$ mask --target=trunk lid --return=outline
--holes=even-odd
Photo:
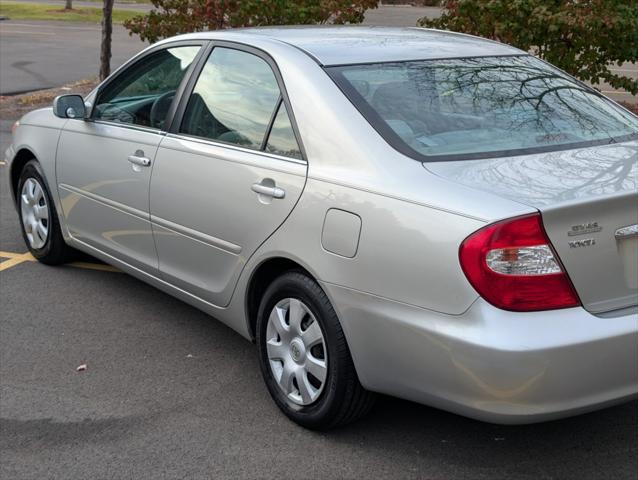
[[[584,307],[590,312],[598,314],[638,304],[638,141],[619,144],[530,155],[491,159],[424,163],[424,167],[436,175],[467,186],[499,195],[536,208],[541,212],[546,231],[576,289]]]

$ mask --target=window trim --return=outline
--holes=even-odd
[[[335,65],[322,67],[326,73],[347,99],[389,146],[407,157],[423,163],[429,163],[500,158],[571,150],[620,143],[638,139],[638,132],[620,137],[595,141],[587,141],[562,145],[553,145],[542,147],[532,147],[494,151],[456,154],[428,155],[422,154],[411,147],[393,130],[348,81],[343,74],[342,70],[347,67],[358,66],[362,67],[383,64],[419,62],[434,62],[444,60],[459,60],[479,58],[497,58],[532,57],[542,62],[548,69],[552,69],[582,89],[612,104],[622,110],[627,110],[615,102],[581,81],[543,60],[525,53],[517,54],[481,56],[469,57],[465,56],[458,57],[375,62]]]
[[[176,91],[175,97],[172,102],[167,114],[165,125],[170,126],[172,122],[178,102],[181,97],[189,79],[195,68],[199,63],[208,46],[208,42],[204,40],[183,40],[174,42],[164,43],[151,47],[133,57],[116,70],[103,82],[98,87],[95,94],[95,98],[92,105],[90,115],[86,120],[93,123],[102,124],[163,135],[168,131],[169,128],[161,129],[134,124],[129,124],[99,119],[95,118],[96,110],[105,89],[118,78],[129,70],[159,51],[179,47],[200,47],[200,48],[195,58],[186,71]]]
[[[260,151],[266,151],[266,148],[269,141],[273,126],[280,109],[283,102],[281,93],[276,103],[275,108],[272,113],[268,124],[267,129],[262,140],[262,143],[260,147]]]
[[[171,138],[179,140],[183,140],[213,147],[245,153],[261,157],[266,157],[281,161],[303,165],[307,165],[306,160],[297,158],[284,156],[260,150],[246,148],[236,144],[220,142],[207,138],[190,135],[182,133],[176,133],[166,132],[166,138]],[[167,148],[164,144],[164,148]]]
[[[253,46],[237,42],[215,40],[211,40],[209,45],[200,59],[196,68],[190,73],[190,77],[180,98],[171,122],[166,131],[174,136],[196,140],[200,142],[206,142],[219,147],[236,147],[244,151],[248,151],[259,154],[265,154],[276,158],[299,162],[307,163],[307,157],[288,94],[279,67],[273,58],[265,51]],[[280,94],[263,139],[259,149],[250,149],[233,144],[209,138],[196,136],[179,131],[186,111],[187,106],[196,84],[209,58],[217,47],[235,50],[252,54],[265,61],[272,70],[279,88]],[[269,154],[264,150],[268,140],[278,110],[282,102],[286,107],[290,123],[301,154],[301,159],[291,157]]]

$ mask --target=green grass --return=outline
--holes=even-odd
[[[102,18],[102,12],[101,8],[86,7],[75,8],[70,11],[65,11],[63,6],[48,4],[24,3],[13,3],[4,1],[0,3],[0,15],[5,16],[13,20],[53,20],[75,22],[96,23],[100,23]],[[134,11],[115,9],[113,11],[113,23],[120,23],[140,13]]]

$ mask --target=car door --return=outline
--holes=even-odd
[[[105,84],[98,93],[90,119],[74,119],[67,122],[60,136],[56,159],[57,178],[63,213],[71,235],[75,240],[114,256],[148,272],[158,274],[157,257],[150,224],[149,205],[149,185],[154,158],[165,129],[164,123],[177,92],[202,47],[194,44],[178,44],[152,50],[123,69]]]
[[[307,169],[284,86],[274,63],[260,51],[228,44],[217,44],[205,63],[198,77],[193,77],[189,91],[179,109],[181,113],[162,142],[157,154],[151,182],[150,206],[161,275],[167,281],[215,305],[224,306],[228,304],[242,268],[257,247],[280,226],[294,207],[304,187]]]

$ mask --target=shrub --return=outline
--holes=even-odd
[[[378,6],[378,0],[206,0],[152,0],[155,9],[144,15],[139,15],[123,23],[131,34],[138,34],[142,40],[152,42],[181,33],[237,27],[275,25],[306,24],[317,24],[332,23],[336,24],[359,23],[363,20],[365,11]]]
[[[584,81],[596,84],[607,82],[615,88],[626,90],[633,94],[638,94],[638,81],[614,72],[610,68],[617,64],[638,61],[638,1],[634,0],[446,0],[442,17],[435,19],[421,18],[418,25],[468,33],[504,42],[533,53]]]

